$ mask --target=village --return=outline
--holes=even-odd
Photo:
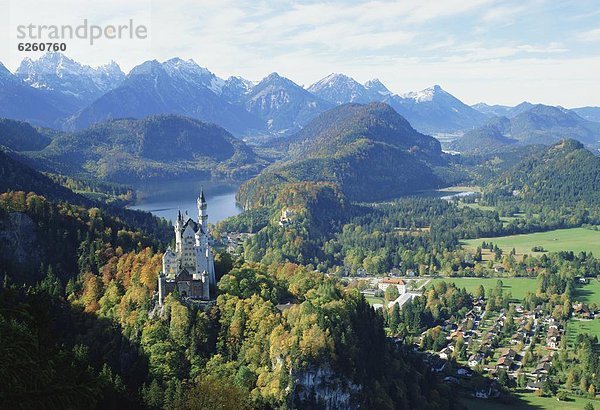
[[[474,306],[461,321],[445,321],[441,329],[446,335],[446,345],[438,351],[427,351],[428,361],[433,371],[442,375],[445,382],[458,385],[467,390],[474,397],[485,399],[501,395],[500,385],[515,385],[534,391],[543,389],[544,383],[552,365],[552,356],[558,348],[564,335],[563,325],[550,316],[543,313],[541,307],[526,312],[520,304],[511,304],[510,308],[491,313],[485,311],[485,299],[479,299],[474,302]],[[474,374],[488,376],[472,380]],[[418,339],[421,341],[426,332]]]
[[[423,356],[430,369],[445,382],[461,390],[464,395],[480,399],[509,397],[503,388],[514,387],[540,393],[547,388],[548,375],[552,373],[552,357],[566,341],[565,322],[556,319],[539,305],[529,311],[520,303],[511,302],[508,307],[494,311],[486,310],[487,300],[483,297],[473,299],[472,309],[459,319],[448,319],[435,328],[426,330],[414,339],[413,352]],[[390,308],[397,304],[401,308],[414,298],[422,295],[434,278],[410,276],[401,277],[389,276],[364,279],[361,292],[367,299],[376,300],[381,297],[382,303],[371,303],[375,309]],[[586,321],[600,316],[600,312],[595,312],[585,304],[578,302],[571,305],[573,319]],[[443,335],[444,342],[428,349],[424,347],[424,338],[432,332]],[[397,289],[397,298],[388,301],[382,298],[389,286]]]

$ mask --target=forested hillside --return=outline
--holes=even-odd
[[[17,160],[12,158],[0,150],[0,192],[15,191],[36,192],[51,200],[60,201],[67,201],[73,204],[86,204],[90,205],[92,203],[83,197],[60,185],[55,183],[49,178],[30,168]]]
[[[220,127],[193,119],[170,115],[161,115],[138,120],[124,119],[97,124],[85,130],[73,133],[61,133],[54,135],[50,144],[40,149],[24,153],[30,165],[40,170],[78,177],[99,179],[113,182],[130,183],[151,180],[182,178],[208,178],[212,177],[233,178],[241,178],[254,175],[265,165],[248,146]]]
[[[9,337],[3,340],[0,373],[11,377],[0,395],[0,403],[22,402],[34,407],[44,402],[50,406],[86,401],[89,407],[103,407],[131,401],[148,408],[227,408],[280,407],[313,408],[317,407],[422,408],[458,408],[448,387],[438,383],[421,362],[392,347],[385,338],[381,316],[371,309],[358,292],[346,292],[335,281],[307,268],[291,264],[261,265],[239,262],[234,265],[227,254],[216,255],[219,293],[216,303],[202,306],[182,304],[177,295],[168,296],[163,309],[156,308],[154,294],[161,262],[160,244],[137,231],[131,231],[97,209],[54,204],[32,193],[15,192],[0,195],[3,235],[11,229],[6,224],[27,220],[30,227],[19,232],[28,232],[31,246],[9,253],[12,243],[0,242],[4,280],[0,294],[0,325]],[[42,256],[39,266],[22,264],[19,255]],[[24,280],[37,285],[29,288],[20,287]],[[27,374],[36,368],[44,370],[33,377]],[[46,392],[36,390],[39,382],[48,387]],[[40,362],[39,355],[54,360]]]
[[[40,132],[28,123],[26,122],[0,118],[0,145],[15,151],[29,151],[40,150],[47,146],[51,140],[48,136]]]
[[[582,143],[574,140],[564,140],[557,144],[538,152],[532,153],[490,185],[488,198],[491,202],[493,197],[504,198],[510,201],[511,197],[533,203],[548,206],[556,205],[565,206],[572,206],[581,202],[591,206],[595,206],[600,203],[600,158],[585,148]]]
[[[419,133],[412,128],[409,123],[386,104],[373,103],[368,105],[350,104],[342,105],[322,114],[310,123],[301,131],[283,142],[289,148],[289,159],[273,165],[258,177],[246,183],[240,191],[240,202],[251,204],[259,200],[262,191],[272,191],[283,184],[293,182],[326,182],[335,184],[350,200],[377,200],[391,198],[410,192],[442,186],[444,182],[432,170],[432,165],[444,164],[439,142],[433,138]]]

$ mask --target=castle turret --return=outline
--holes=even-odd
[[[201,191],[197,199],[198,215],[198,221],[202,227],[206,230],[207,226],[208,217],[207,210],[207,205],[202,187],[201,186]]]
[[[177,260],[177,256],[172,250],[170,246],[169,246],[166,251],[163,255],[162,262],[162,273],[168,277],[177,273],[178,267]]]
[[[177,253],[181,252],[182,236],[184,222],[180,211],[179,210],[177,220],[174,227],[175,232],[176,244],[175,252]]]

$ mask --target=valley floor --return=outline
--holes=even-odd
[[[483,285],[486,293],[496,287],[498,280],[502,280],[503,284],[503,290],[507,292],[510,291],[512,294],[512,299],[516,301],[521,301],[525,296],[527,292],[535,292],[537,285],[537,280],[534,278],[518,278],[514,277],[490,278],[468,277],[441,277],[433,280],[432,282],[443,281],[455,283],[458,288],[465,288],[467,292],[472,293],[479,285]]]
[[[531,255],[540,255],[544,252],[532,252],[532,248],[536,246],[541,246],[545,252],[567,251],[572,251],[576,253],[583,252],[591,252],[595,254],[600,254],[600,231],[584,228],[572,228],[568,229],[561,229],[528,234],[523,234],[489,238],[481,238],[463,241],[465,248],[474,250],[484,242],[491,242],[499,247],[505,252],[510,252],[514,247],[518,255],[528,254]],[[484,260],[486,255],[484,251]]]
[[[578,410],[583,409],[587,402],[591,402],[595,408],[600,408],[600,401],[577,397],[572,397],[567,401],[558,401],[553,397],[538,397],[533,393],[529,392],[517,393],[518,401],[510,404],[505,404],[489,400],[471,399],[472,398],[462,400],[469,410],[523,410],[527,409],[562,410]]]

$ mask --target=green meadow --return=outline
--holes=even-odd
[[[594,302],[600,305],[600,280],[596,279],[592,279],[588,284],[582,285],[578,285],[574,294],[573,298],[575,301],[582,302],[588,304]]]
[[[585,333],[595,335],[600,339],[600,319],[584,320],[579,320],[572,318],[574,319],[570,319],[567,325],[567,331],[568,343],[572,344],[575,342],[577,335],[581,333]]]
[[[529,254],[538,255],[542,252],[532,252],[531,249],[535,246],[542,246],[545,251],[550,252],[560,251],[589,252],[593,252],[596,256],[600,255],[600,231],[583,228],[569,228],[536,233],[513,235],[501,237],[487,238],[481,238],[463,241],[466,248],[476,249],[483,241],[487,242],[491,242],[507,252],[515,248],[517,254]]]
[[[600,340],[600,319],[597,318],[592,320],[577,320],[575,317],[569,320],[567,327],[567,334],[569,343],[573,343],[578,334],[585,333],[596,335]],[[600,280],[592,279],[589,284],[577,286],[573,299],[576,301],[583,302],[587,304],[594,302],[600,305]]]
[[[502,280],[503,284],[503,290],[512,292],[512,298],[518,300],[522,300],[525,296],[527,292],[535,293],[537,286],[537,280],[529,278],[469,278],[465,277],[457,278],[448,277],[446,278],[436,278],[431,283],[442,280],[455,283],[457,287],[464,288],[469,292],[473,292],[481,283],[487,292],[491,289],[495,288],[498,280]]]
[[[518,401],[511,404],[498,403],[492,400],[462,399],[468,410],[519,410],[523,409],[566,410],[582,410],[589,401],[593,404],[595,409],[600,409],[600,401],[583,398],[575,396],[570,396],[569,401],[558,402],[555,397],[538,397],[532,392],[517,393]]]

